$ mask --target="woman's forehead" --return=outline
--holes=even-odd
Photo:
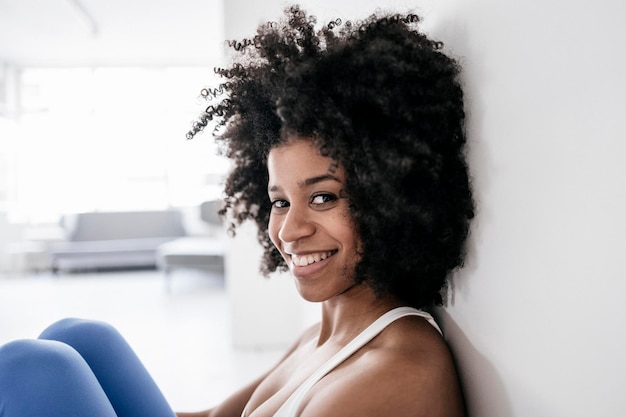
[[[282,182],[291,181],[305,181],[310,178],[314,178],[322,176],[334,176],[343,181],[343,171],[337,161],[327,156],[322,155],[316,142],[310,139],[301,139],[299,140],[293,140],[272,148],[268,157],[267,165],[270,179],[270,183],[278,181]]]

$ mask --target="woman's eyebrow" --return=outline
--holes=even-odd
[[[300,188],[305,188],[312,185],[322,182],[327,181],[333,181],[337,182],[341,184],[341,180],[337,177],[333,175],[329,174],[325,174],[313,177],[297,182]],[[268,192],[274,192],[279,191],[280,187],[275,185],[268,187]]]
[[[341,183],[341,180],[337,177],[333,175],[329,174],[323,174],[325,175],[321,175],[305,179],[305,180],[298,182],[299,187],[303,188],[309,186],[322,182],[330,180],[336,182]]]

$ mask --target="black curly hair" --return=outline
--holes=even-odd
[[[224,81],[216,88],[201,91],[210,104],[188,133],[189,139],[213,121],[220,151],[236,163],[225,184],[225,213],[231,213],[231,232],[246,219],[253,219],[258,226],[258,238],[264,249],[261,271],[266,275],[278,269],[287,270],[286,263],[270,240],[267,227],[271,208],[267,193],[268,176],[266,162],[270,150],[294,137],[309,137],[316,142],[322,154],[337,160],[346,171],[345,189],[362,247],[355,273],[356,282],[369,284],[378,296],[393,295],[418,309],[440,303],[449,274],[463,263],[465,244],[474,207],[464,150],[465,142],[463,93],[459,80],[460,67],[456,61],[442,52],[442,43],[431,40],[417,29],[420,19],[417,15],[377,14],[358,22],[335,20],[316,30],[316,19],[296,6],[287,7],[283,20],[261,25],[253,38],[228,43],[233,51],[233,65],[215,70]]]

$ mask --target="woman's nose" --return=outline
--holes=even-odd
[[[295,242],[298,240],[311,235],[315,233],[315,225],[311,220],[307,208],[297,207],[292,205],[283,220],[278,235],[279,239],[283,242]]]

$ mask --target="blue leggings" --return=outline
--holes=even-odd
[[[174,413],[151,377],[129,345],[113,327],[105,323],[78,319],[64,319],[48,327],[37,340],[17,340],[0,347],[0,417],[173,417]]]

